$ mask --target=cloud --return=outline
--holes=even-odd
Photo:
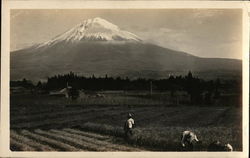
[[[219,10],[209,9],[209,10],[207,9],[205,10],[194,10],[193,13],[193,17],[196,18],[201,18],[199,19],[207,18],[211,18],[215,16],[217,16],[223,14],[223,10]]]
[[[165,33],[169,33],[175,31],[169,28],[160,28],[160,30],[159,28],[160,32]]]
[[[176,28],[176,29],[165,27],[154,29],[150,31],[145,32],[144,31],[136,33],[148,42],[153,43],[166,48],[173,49],[179,51],[187,52],[187,53],[201,57],[214,57],[237,58],[241,58],[241,53],[239,52],[241,44],[240,36],[225,36],[224,32],[223,34],[218,33],[209,31],[205,31],[201,29],[200,31],[193,29],[182,29]]]

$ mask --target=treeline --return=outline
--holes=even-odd
[[[193,76],[190,71],[186,76],[170,76],[169,78],[156,80],[150,79],[140,78],[132,80],[128,78],[115,77],[111,77],[107,75],[103,77],[95,77],[94,75],[90,77],[79,76],[72,72],[68,74],[62,75],[57,75],[48,78],[46,82],[43,83],[39,81],[35,86],[31,81],[24,79],[21,81],[11,81],[10,84],[12,86],[21,86],[27,88],[36,88],[46,90],[53,90],[65,88],[67,85],[72,87],[76,89],[80,89],[97,91],[102,90],[149,90],[170,91],[174,93],[175,91],[182,90],[186,91],[191,94],[196,93],[201,93],[205,91],[209,92],[224,91],[230,91],[236,93],[241,91],[241,81],[234,80],[222,81],[220,79],[207,81]]]
[[[237,80],[219,80],[221,79],[211,80],[207,81],[193,76],[190,71],[186,76],[170,76],[169,78],[156,80],[150,79],[140,78],[132,80],[128,78],[114,77],[110,77],[107,75],[103,77],[95,77],[94,75],[90,77],[86,77],[77,75],[72,72],[68,74],[62,75],[57,75],[48,78],[46,82],[39,81],[35,86],[31,81],[25,79],[18,81],[11,81],[10,84],[11,87],[23,87],[27,89],[31,90],[31,92],[36,92],[41,91],[47,93],[53,90],[60,90],[64,88],[69,86],[71,87],[70,91],[76,92],[74,96],[76,99],[79,93],[79,90],[90,91],[118,90],[122,90],[126,91],[133,90],[139,91],[138,90],[151,92],[162,91],[167,91],[171,92],[171,97],[175,99],[177,91],[184,91],[188,93],[190,97],[190,103],[200,103],[204,102],[210,104],[217,99],[221,98],[221,94],[236,94],[240,96],[242,87],[241,81]]]
[[[10,81],[10,87],[23,87],[29,89],[37,87],[29,80],[27,80],[24,78],[23,80],[17,81]]]

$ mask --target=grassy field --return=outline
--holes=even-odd
[[[209,106],[207,105],[199,106],[176,104],[176,100],[170,100],[162,94],[160,99],[141,97],[137,95],[138,93],[123,94],[117,93],[106,93],[104,98],[82,97],[75,101],[71,101],[65,98],[53,97],[46,95],[11,95],[10,115],[11,137],[11,149],[17,151],[21,150],[28,151],[142,151],[146,150],[159,151],[181,151],[180,144],[180,136],[182,131],[187,130],[193,130],[204,143],[200,146],[194,149],[198,151],[205,151],[208,144],[214,140],[231,143],[236,151],[242,151],[241,132],[241,108],[238,106],[230,106],[226,105],[216,106]],[[133,144],[129,144],[123,140],[123,132],[122,128],[128,112],[133,113],[136,125],[135,131],[135,136],[133,140]]]

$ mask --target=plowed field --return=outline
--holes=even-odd
[[[135,97],[125,97],[120,95],[96,99],[90,98],[91,102],[87,99],[78,101],[70,101],[64,98],[56,98],[44,95],[18,95],[11,96],[10,115],[10,147],[12,151],[141,151],[145,150],[170,151],[180,151],[180,133],[185,130],[192,130],[197,134],[198,138],[202,140],[204,144],[198,150],[204,151],[209,143],[214,140],[231,143],[236,151],[242,151],[241,136],[241,108],[224,105],[222,106],[204,106],[178,105],[159,104],[153,100],[138,98],[137,102]],[[126,119],[128,111],[132,113],[136,123],[135,134],[135,144],[130,144],[123,139],[123,124]],[[119,102],[127,103],[129,104],[119,104]],[[136,104],[139,102],[143,104]]]

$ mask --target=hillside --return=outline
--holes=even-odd
[[[190,69],[195,75],[200,75],[205,78],[230,77],[240,77],[241,73],[241,61],[233,59],[205,58],[201,58],[182,52],[175,51],[152,44],[143,42],[139,37],[129,32],[119,29],[119,27],[100,18],[86,20],[68,31],[46,42],[24,49],[16,51],[10,53],[10,60],[11,80],[26,78],[33,80],[41,80],[53,75],[67,73],[71,71],[75,72],[79,74],[89,76],[94,74],[97,76],[103,76],[107,74],[110,76],[117,76],[135,78],[139,77],[154,78],[160,78],[167,77],[171,74],[180,75],[186,74]]]

